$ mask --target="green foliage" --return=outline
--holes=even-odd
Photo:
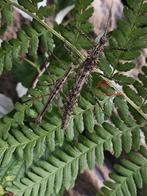
[[[17,196],[22,195],[33,196],[54,195],[59,194],[65,190],[73,187],[77,175],[86,168],[93,169],[96,161],[99,165],[103,165],[105,157],[103,152],[108,151],[119,160],[120,158],[120,164],[115,167],[115,173],[110,174],[110,180],[105,182],[101,195],[121,196],[126,195],[133,196],[137,195],[137,189],[141,189],[147,182],[147,149],[141,146],[141,131],[143,131],[147,142],[147,129],[146,125],[147,115],[147,107],[146,103],[147,91],[147,77],[146,79],[147,68],[143,66],[137,77],[128,77],[126,73],[135,68],[134,60],[138,57],[141,48],[146,46],[146,29],[147,22],[144,14],[147,10],[143,0],[128,0],[128,7],[124,8],[125,17],[118,22],[118,28],[112,32],[107,45],[103,56],[101,57],[96,69],[87,80],[72,113],[69,124],[66,130],[61,130],[61,120],[67,93],[69,92],[74,84],[74,78],[79,69],[79,63],[84,57],[80,54],[81,59],[77,59],[75,52],[79,54],[77,49],[86,49],[92,47],[92,41],[87,40],[86,37],[92,30],[91,26],[87,21],[93,11],[90,5],[92,1],[88,0],[84,1],[80,0],[67,2],[64,5],[75,3],[75,7],[71,12],[69,19],[65,20],[62,25],[57,26],[50,32],[48,27],[41,21],[47,16],[54,12],[53,7],[44,6],[38,9],[37,4],[41,0],[19,0],[18,4],[22,10],[36,15],[30,25],[23,26],[17,34],[16,40],[3,41],[0,50],[0,75],[5,71],[10,71],[13,78],[29,87],[27,95],[22,97],[15,105],[15,109],[11,113],[0,119],[0,196],[7,192],[12,192]],[[55,81],[63,77],[63,76],[72,60],[75,65],[75,69],[72,75],[66,82],[63,89],[54,101],[50,105],[40,125],[34,121],[42,111],[54,86]],[[8,0],[2,0],[0,4],[2,27],[3,33],[12,22],[12,2]],[[35,88],[31,86],[35,75],[37,75],[49,54],[51,58],[48,61],[49,65],[39,78]],[[117,91],[117,87],[113,82],[122,86],[122,91]],[[54,2],[58,9],[63,6],[60,2]],[[125,154],[126,160],[121,160],[122,153]],[[64,34],[64,38],[59,34]]]
[[[105,54],[108,61],[113,67],[113,74],[115,70],[116,70],[120,71],[116,74],[120,74],[122,70],[123,71],[127,71],[133,69],[135,65],[134,64],[133,60],[138,57],[140,53],[138,49],[145,48],[147,44],[146,41],[146,25],[143,26],[141,22],[142,21],[144,16],[142,15],[145,13],[144,6],[145,8],[144,1],[144,0],[139,1],[135,0],[136,1],[128,1],[129,6],[124,8],[124,12],[126,20],[121,19],[118,23],[118,28],[111,33],[111,36],[109,40],[109,45],[107,49],[106,47],[106,51]],[[103,67],[101,71],[105,71]],[[128,63],[124,62],[128,60],[129,61]],[[106,71],[108,71],[108,68],[106,68]],[[117,48],[119,49],[121,50],[117,50]],[[114,49],[114,51],[111,50]],[[121,77],[120,80],[121,82]]]
[[[21,178],[21,183],[18,183],[19,179],[14,180],[14,182],[11,187],[7,188],[8,191],[12,191],[17,195],[24,193],[30,195],[34,193],[34,190],[37,194],[37,190],[40,189],[45,192],[38,193],[41,195],[46,195],[50,194],[54,192],[58,193],[62,186],[67,189],[71,187],[73,179],[74,181],[78,173],[78,172],[82,172],[85,168],[89,167],[91,170],[94,166],[95,158],[99,164],[103,164],[104,158],[104,150],[107,150],[114,154],[116,157],[120,156],[123,147],[118,149],[117,145],[121,146],[122,141],[121,138],[122,136],[127,134],[130,129],[122,132],[118,129],[108,123],[104,123],[103,126],[95,126],[95,133],[86,133],[86,136],[82,135],[78,137],[79,142],[73,146],[69,144],[64,144],[62,148],[54,151],[47,160],[40,159],[42,160],[36,162],[36,164],[31,166],[28,171],[23,175],[27,176]],[[45,190],[40,187],[46,187],[45,183],[48,183],[48,187],[53,187]],[[127,141],[124,140],[124,146],[128,146]],[[58,189],[58,192],[54,191]],[[133,135],[133,128],[132,133]],[[120,138],[120,140],[117,139]],[[70,180],[71,177],[71,182]]]
[[[40,2],[42,2],[42,0],[27,0],[29,1],[22,0],[18,0],[18,3],[22,6],[28,10],[33,13],[37,13],[36,14],[39,18],[43,19],[43,17],[46,17],[53,14],[54,10],[53,7],[45,6],[43,7],[42,5],[38,10],[37,4]]]
[[[39,45],[40,43],[42,46],[44,51],[42,52],[48,52],[53,50],[53,42],[52,35],[45,29],[39,24],[36,22],[35,21],[33,25],[32,23],[32,27],[25,26],[18,34],[17,38],[9,41],[7,42],[3,42],[1,48],[0,47],[1,52],[0,73],[1,75],[3,71],[9,71],[12,69],[12,65],[17,63],[21,60],[21,56],[27,55],[35,61],[38,58],[37,53]],[[22,62],[24,60],[26,60],[22,58]]]
[[[104,185],[105,185],[101,190],[103,194],[101,195],[107,195],[105,196],[114,195],[124,195],[137,196],[137,189],[139,189],[143,188],[143,184],[146,184],[147,182],[147,155],[146,148],[142,146],[140,147],[139,153],[133,152],[129,153],[126,159],[121,160],[119,165],[115,165],[114,168],[115,168],[115,172],[111,173],[110,176],[110,180],[105,182]]]
[[[12,9],[11,5],[3,0],[0,2],[0,12],[1,16],[0,21],[1,25],[0,34],[4,33],[7,28],[7,27],[11,25],[13,21],[12,13]]]
[[[87,0],[83,2],[82,0],[77,0],[75,4],[75,7],[72,12],[73,16],[71,19],[71,22],[69,19],[68,24],[70,25],[66,25],[62,30],[63,35],[72,43],[79,49],[85,48],[85,49],[90,47],[91,46],[91,42],[89,40],[85,39],[86,35],[86,34],[91,32],[92,28],[91,24],[88,21],[88,19],[92,16],[93,10],[94,9],[90,6],[89,6],[92,1],[93,0]],[[71,32],[71,27],[74,30],[72,31]],[[84,22],[87,21],[86,23]]]

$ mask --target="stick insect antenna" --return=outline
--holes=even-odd
[[[107,21],[104,32],[104,36],[106,36],[108,32],[108,28],[111,18],[112,10],[113,4],[113,0],[111,0],[111,4],[108,17]]]

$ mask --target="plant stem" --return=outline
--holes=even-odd
[[[82,61],[86,60],[85,59],[85,58],[77,48],[71,43],[67,40],[59,33],[55,30],[42,20],[36,15],[32,13],[31,12],[20,5],[16,3],[11,1],[12,0],[7,0],[7,2],[11,3],[11,5],[23,11],[29,15],[30,16],[37,21],[50,32],[53,34],[67,45],[75,54],[79,56]]]
[[[30,64],[30,65],[36,69],[39,74],[41,71],[38,67],[37,64],[33,63],[33,62],[26,58],[23,58],[23,60]]]
[[[33,88],[35,88],[39,80],[39,79],[47,69],[47,68],[49,64],[49,58],[45,59],[45,60],[42,64],[39,69],[40,70],[34,77],[32,83],[30,87]]]

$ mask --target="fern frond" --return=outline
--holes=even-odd
[[[11,128],[11,132],[8,136],[7,141],[1,139],[1,145],[0,149],[1,153],[1,167],[3,167],[7,165],[11,159],[13,154],[15,152],[19,159],[24,159],[28,165],[32,163],[34,155],[37,159],[42,156],[46,148],[44,147],[47,145],[49,151],[53,151],[55,148],[55,141],[57,138],[57,143],[59,143],[59,140],[61,145],[62,136],[63,138],[62,133],[57,133],[57,132],[61,131],[57,127],[50,124],[45,124],[44,127],[48,127],[48,129],[46,130],[42,128],[38,127],[33,124],[32,123],[32,128],[33,126],[34,130],[26,126],[22,125],[19,129],[17,128]],[[55,132],[56,130],[56,135],[57,135],[55,140]]]
[[[146,35],[145,37],[146,27],[147,21],[143,19],[145,11],[144,10],[145,3],[144,0],[138,0],[140,1],[135,0],[134,2],[130,1],[127,2],[129,6],[124,8],[124,14],[125,20],[123,19],[118,22],[118,26],[116,30],[113,31],[111,36],[109,39],[109,44],[108,49],[106,46],[105,54],[106,58],[105,60],[104,67],[100,66],[100,69],[107,75],[112,73],[108,73],[109,68],[108,63],[110,63],[113,68],[113,73],[114,75],[115,71],[116,70],[120,71],[117,73],[121,73],[121,71],[127,71],[133,69],[135,66],[133,60],[139,56],[140,54],[139,49],[145,48],[147,44],[146,41]],[[141,22],[141,21],[144,21],[144,27]],[[105,72],[106,69],[106,74]]]
[[[56,145],[62,145],[64,140],[64,136],[68,140],[73,140],[75,132],[74,127],[73,121],[72,121],[67,129],[66,134],[63,133],[63,130],[60,129],[61,123],[61,119],[57,116],[56,116],[54,112],[49,115],[53,116],[47,120],[43,121],[42,125],[40,126],[33,123],[32,124],[31,122],[29,126],[23,123],[25,113],[30,116],[28,112],[34,113],[34,109],[30,111],[30,108],[25,111],[25,107],[23,107],[17,103],[16,108],[18,110],[14,115],[13,119],[11,118],[5,118],[2,120],[0,129],[1,133],[1,146],[0,151],[1,149],[1,166],[4,166],[8,164],[11,159],[11,158],[15,151],[19,158],[23,158],[29,165],[32,161],[34,155],[37,154],[37,158],[41,157],[43,154],[46,148],[45,149],[46,144],[49,152],[54,151]],[[80,109],[78,113],[77,117],[82,115],[88,111],[92,109],[93,111],[94,107],[95,106],[91,105],[90,104],[91,107],[84,110]],[[78,130],[81,132],[84,130]],[[37,109],[38,107],[38,103],[37,105]],[[77,123],[76,126],[78,126]]]
[[[38,161],[35,165],[31,166],[31,169],[25,174],[26,178],[21,178],[20,183],[17,179],[12,182],[13,184],[10,189],[6,188],[6,190],[13,191],[16,195],[20,195],[22,193],[26,193],[29,195],[33,194],[37,196],[38,192],[37,190],[42,190],[43,192],[38,194],[45,195],[50,194],[56,190],[58,192],[62,186],[67,189],[69,189],[73,183],[78,173],[81,172],[88,167],[91,169],[95,166],[95,158],[99,164],[103,164],[104,158],[104,150],[109,151],[117,157],[119,157],[123,149],[127,148],[127,152],[130,152],[132,145],[132,140],[125,139],[131,134],[132,134],[135,129],[126,128],[122,130],[118,129],[113,125],[109,123],[105,122],[100,126],[95,126],[95,133],[90,133],[86,132],[84,136],[80,135],[78,139],[78,144],[74,143],[74,147],[70,144],[64,144],[62,148],[54,150],[54,153],[50,154],[48,160],[42,160]],[[32,143],[25,151],[25,158],[29,152],[32,151]],[[43,190],[42,186],[45,188]]]
[[[39,46],[39,42],[44,48],[44,52],[48,52],[48,50],[53,50],[53,41],[52,36],[47,30],[37,23],[34,22],[34,26],[33,24],[32,27],[28,27],[26,26],[17,34],[17,38],[9,41],[8,42],[4,41],[3,41],[0,49],[1,51],[0,69],[0,73],[1,75],[4,70],[10,71],[12,69],[12,65],[17,62],[17,63],[21,60],[21,56],[26,55],[28,55],[35,60],[36,60],[37,56],[37,51]]]
[[[2,143],[1,152],[2,152],[1,165],[3,166],[8,164],[12,156],[16,154],[20,159],[24,159],[29,166],[34,159],[38,159],[43,155],[46,150],[50,152],[54,151],[56,146],[60,146],[64,144],[65,137],[67,141],[73,141],[76,137],[82,133],[86,134],[95,132],[95,126],[100,127],[104,125],[111,133],[111,128],[113,131],[113,127],[109,126],[105,121],[110,118],[115,125],[122,133],[122,137],[118,136],[119,139],[114,139],[114,147],[116,151],[117,149],[118,142],[119,144],[118,152],[116,152],[116,156],[120,156],[122,149],[122,144],[124,150],[128,153],[132,148],[139,149],[140,141],[140,131],[139,126],[132,117],[129,111],[128,105],[122,97],[116,97],[114,100],[119,116],[113,113],[113,103],[112,99],[104,97],[98,104],[95,98],[94,98],[87,89],[87,92],[80,96],[78,106],[75,107],[69,125],[65,131],[61,130],[61,117],[56,114],[57,109],[58,108],[54,106],[49,108],[41,125],[37,125],[34,123],[27,123],[26,120],[31,120],[38,115],[44,106],[45,103],[43,99],[37,100],[30,100],[27,104],[23,104],[17,103],[15,107],[16,111],[14,113],[13,118],[6,117],[1,120],[1,127],[0,127]],[[28,96],[32,95],[36,96],[41,94],[38,86],[38,90],[34,89],[30,90]],[[112,146],[113,142],[111,142],[112,138],[110,136],[106,149],[113,149]],[[104,135],[101,135],[102,138],[106,140],[109,135],[103,129]],[[43,89],[43,93],[48,92],[48,87]],[[112,133],[115,134],[115,128]],[[108,91],[105,89],[105,93]],[[109,92],[112,89],[108,89]],[[117,143],[115,147],[115,142]]]
[[[11,4],[11,6],[13,6],[23,11],[32,17],[35,21],[39,22],[42,26],[54,35],[66,45],[70,48],[72,52],[73,52],[82,60],[86,59],[84,57],[77,48],[73,45],[67,40],[59,33],[51,27],[37,16],[30,11],[29,10],[27,6],[27,9],[20,5],[10,0],[6,0],[7,2]]]
[[[111,173],[110,176],[110,180],[105,182],[105,186],[101,188],[102,194],[103,195],[109,196],[112,195],[122,195],[137,196],[137,189],[141,189],[143,186],[143,184],[147,184],[147,157],[146,148],[142,146],[141,145],[141,150],[140,148],[139,153],[133,152],[132,152],[127,155],[128,157],[128,159],[122,159],[119,165],[115,165],[115,172]]]
[[[93,0],[88,0],[84,1],[84,4],[81,0],[77,0],[79,1],[76,1],[74,9],[72,11],[73,18],[68,23],[62,30],[62,34],[73,44],[80,50],[84,48],[85,49],[87,49],[92,46],[92,41],[91,43],[88,37],[87,39],[87,33],[90,33],[92,30],[92,26],[88,21],[90,17],[91,17],[93,13],[93,9],[91,5],[92,1]],[[71,27],[74,30],[72,31],[71,32]],[[86,23],[84,22],[87,21]]]

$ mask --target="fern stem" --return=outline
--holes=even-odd
[[[7,2],[8,2],[13,6],[23,11],[29,15],[30,16],[37,21],[45,28],[50,32],[53,34],[67,45],[77,56],[79,56],[82,61],[86,60],[85,59],[85,58],[77,48],[71,43],[66,39],[59,33],[55,30],[42,20],[36,15],[32,13],[31,12],[20,5],[16,3],[11,1],[12,0],[7,0]]]
[[[42,64],[39,69],[40,70],[34,77],[32,81],[32,83],[30,87],[31,88],[35,88],[38,82],[40,77],[42,76],[45,71],[47,71],[47,67],[49,66],[49,58],[50,57],[46,58],[44,62]]]

